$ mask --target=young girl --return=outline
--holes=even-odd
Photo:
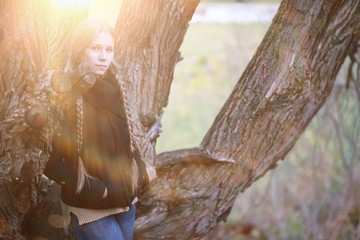
[[[128,95],[114,59],[114,31],[107,23],[99,20],[87,19],[74,31],[69,61],[67,67],[69,72],[74,72],[69,79],[72,87],[67,91],[59,94],[64,100],[64,119],[58,132],[54,136],[52,144],[53,149],[43,174],[61,185],[61,200],[71,218],[71,225],[78,239],[124,239],[128,240],[132,239],[135,219],[135,204],[137,191],[145,185],[148,179],[144,163],[140,158],[134,142],[134,136],[132,131],[131,112],[128,106]],[[90,85],[84,81],[91,76],[97,81],[88,89],[82,86]],[[81,74],[80,68],[84,69],[85,65],[86,74]]]

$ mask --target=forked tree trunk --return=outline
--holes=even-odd
[[[215,120],[199,147],[163,153],[155,157],[154,144],[151,134],[160,119],[167,102],[175,65],[180,58],[179,49],[189,21],[198,3],[190,0],[148,1],[123,1],[116,27],[117,34],[117,59],[122,68],[121,77],[127,80],[133,99],[131,105],[135,110],[138,143],[151,174],[156,166],[157,176],[138,202],[135,239],[196,239],[204,235],[220,221],[226,219],[239,192],[243,191],[287,154],[329,94],[338,71],[353,44],[359,40],[360,0],[284,0],[264,39],[232,93]],[[51,239],[68,239],[59,228],[58,188],[43,178],[36,177],[25,183],[12,183],[8,173],[13,167],[13,180],[27,173],[29,177],[40,174],[46,161],[47,153],[43,145],[25,138],[24,131],[35,133],[39,131],[28,127],[18,128],[24,125],[25,110],[28,105],[24,98],[29,95],[44,104],[32,91],[38,90],[35,83],[41,82],[42,74],[48,66],[63,66],[63,59],[58,63],[51,61],[54,51],[37,42],[46,40],[43,30],[49,28],[51,19],[47,17],[43,25],[38,22],[38,15],[25,9],[37,9],[35,1],[7,1],[0,2],[1,86],[2,101],[0,111],[1,130],[0,175],[0,234],[7,239],[18,238],[22,235],[41,236]],[[23,155],[31,164],[17,164]],[[23,6],[14,4],[14,2],[22,2]],[[20,108],[22,115],[16,115]],[[10,19],[15,22],[8,26]],[[19,48],[10,48],[18,44]],[[23,29],[18,26],[28,26]]]
[[[141,202],[144,209],[144,216],[138,218],[137,233],[138,239],[193,239],[206,233],[220,221],[226,219],[239,192],[243,191],[268,170],[275,167],[278,160],[283,159],[323,103],[330,92],[339,69],[353,44],[356,44],[359,38],[360,1],[303,1],[283,1],[262,43],[212,125],[199,147],[174,151],[160,154],[156,160],[159,176]]]

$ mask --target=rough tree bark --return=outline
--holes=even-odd
[[[159,154],[155,158],[153,128],[157,127],[167,102],[175,65],[181,59],[179,49],[190,20],[198,2],[189,0],[149,1],[123,1],[116,26],[117,38],[117,59],[122,67],[121,77],[125,78],[134,97],[131,106],[136,109],[135,114],[138,143],[142,150],[142,154],[153,176],[156,168],[157,175],[137,205],[135,239],[196,239],[204,235],[220,221],[226,219],[239,192],[243,191],[268,170],[275,167],[278,160],[283,159],[330,93],[336,75],[345,58],[359,39],[360,0],[284,0],[263,41],[200,145],[190,149],[183,149]],[[0,235],[6,239],[19,239],[23,236],[56,239],[72,239],[59,229],[58,188],[40,175],[48,155],[46,144],[51,137],[52,115],[47,111],[41,111],[39,127],[30,127],[25,117],[28,107],[47,106],[39,84],[46,78],[44,73],[50,68],[62,68],[64,60],[57,60],[55,49],[66,49],[66,45],[61,45],[68,32],[61,33],[55,48],[48,47],[46,34],[54,23],[51,14],[40,11],[39,5],[41,1],[5,0],[0,3],[0,87],[1,101],[0,110],[1,132],[0,159]],[[85,14],[78,11],[72,21],[77,22]]]
[[[32,226],[41,226],[43,221],[49,220],[49,225],[44,231],[49,237],[57,231],[53,226],[58,226],[58,218],[51,214],[55,212],[59,213],[58,197],[59,188],[40,176],[48,157],[51,133],[56,122],[49,108],[47,93],[44,89],[44,80],[48,79],[47,74],[49,69],[63,68],[65,59],[64,50],[69,47],[67,39],[72,27],[83,18],[87,16],[87,9],[68,11],[62,11],[52,6],[48,0],[39,0],[33,1],[21,0],[11,1],[0,1],[0,121],[1,131],[0,140],[0,239],[23,239],[28,236]],[[47,214],[45,220],[39,217],[39,210]],[[59,235],[64,235],[63,230],[58,230]],[[39,207],[40,200],[46,203]]]

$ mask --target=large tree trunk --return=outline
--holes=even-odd
[[[348,53],[348,49],[359,39],[359,1],[283,1],[264,39],[232,93],[215,120],[199,147],[164,153],[157,156],[158,177],[144,197],[141,202],[144,212],[138,219],[136,236],[140,239],[193,239],[206,233],[221,220],[225,220],[238,193],[243,191],[268,170],[275,167],[278,160],[283,159],[329,94],[338,71]]]
[[[153,131],[158,125],[167,102],[175,65],[181,59],[179,49],[190,20],[198,2],[189,0],[149,1],[134,0],[123,1],[116,26],[117,38],[117,59],[122,67],[121,77],[127,80],[131,93],[135,96],[130,104],[135,111],[135,127],[139,145],[152,177],[157,170],[157,178],[151,182],[149,189],[142,195],[138,204],[135,239],[195,239],[204,235],[221,220],[226,220],[238,192],[243,191],[286,155],[331,91],[336,74],[352,46],[359,38],[360,0],[284,0],[258,50],[199,147],[163,153],[155,157]],[[54,11],[40,11],[39,5],[41,1],[5,0],[0,3],[0,39],[1,43],[0,68],[1,85],[0,119],[1,123],[0,170],[0,233],[4,239],[18,239],[22,236],[42,236],[51,239],[71,239],[60,228],[58,188],[40,175],[48,155],[47,143],[51,138],[51,130],[56,121],[47,115],[47,124],[41,128],[30,127],[26,120],[26,111],[29,106],[47,105],[41,91],[40,85],[46,78],[43,73],[49,68],[62,68],[65,60],[58,49],[66,49],[67,43],[63,42],[69,32],[69,28],[58,35],[53,26],[68,25],[51,17]],[[76,22],[86,15],[83,10],[75,14],[71,21]],[[61,36],[58,41],[51,41],[52,36]],[[33,101],[25,101],[29,96]]]
[[[49,1],[43,0],[30,1],[26,0],[5,0],[0,2],[0,119],[1,133],[0,140],[0,239],[21,239],[29,235],[34,225],[40,227],[34,231],[43,230],[50,236],[56,234],[57,218],[53,213],[60,213],[59,204],[59,189],[44,178],[42,178],[42,172],[47,161],[52,132],[57,121],[50,110],[46,89],[49,85],[47,73],[49,69],[62,69],[65,62],[64,51],[68,46],[68,36],[71,32],[71,28],[87,15],[87,9],[74,10],[70,12],[60,11],[52,6]],[[49,221],[50,225],[42,229],[43,222]],[[59,234],[64,236],[64,231],[60,229]],[[47,214],[43,219],[38,216]],[[40,206],[40,201],[44,202]]]
[[[28,9],[34,9],[33,3],[29,1],[0,1],[0,8],[0,45],[0,124],[1,128],[0,159],[0,238],[7,239],[21,239],[22,231],[21,224],[30,205],[34,203],[37,197],[37,192],[34,184],[24,187],[20,184],[12,183],[10,179],[10,173],[15,183],[22,175],[23,180],[28,180],[37,171],[41,170],[40,163],[46,161],[47,156],[41,150],[40,146],[31,144],[37,134],[25,123],[25,113],[28,107],[37,102],[37,97],[32,87],[38,80],[46,67],[47,53],[45,29],[40,23],[44,20],[41,11],[32,12]],[[32,166],[24,172],[25,163]],[[28,25],[33,25],[33,28],[28,28]]]
[[[147,164],[150,177],[154,178],[156,174],[154,166],[155,146],[153,131],[158,125],[162,117],[163,109],[167,104],[170,88],[172,82],[174,69],[176,64],[181,58],[179,50],[189,22],[199,1],[178,0],[166,1],[147,1],[136,0],[132,1],[123,1],[121,6],[118,20],[115,29],[118,33],[118,37],[116,41],[117,50],[116,52],[117,62],[120,64],[122,72],[121,76],[125,79],[132,96],[135,96],[130,103],[133,109],[138,109],[134,113],[134,119],[139,119],[135,123],[136,132],[139,148],[142,152],[143,158]]]

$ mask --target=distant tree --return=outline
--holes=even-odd
[[[187,0],[149,1],[134,0],[122,2],[116,26],[117,60],[122,67],[122,76],[127,80],[133,99],[131,105],[139,121],[134,121],[138,143],[151,175],[156,177],[142,195],[138,204],[135,239],[198,239],[227,218],[237,195],[262,176],[289,152],[314,115],[323,104],[330,92],[339,69],[346,57],[358,51],[360,12],[360,0],[283,0],[273,22],[254,56],[199,146],[188,149],[181,149],[155,155],[155,142],[163,111],[167,103],[175,65],[182,59],[179,49],[191,18],[199,2]],[[46,86],[49,76],[53,69],[63,69],[68,47],[68,37],[76,23],[87,15],[87,9],[73,10],[60,9],[46,0],[2,0],[0,4],[0,120],[1,131],[0,154],[0,234],[2,239],[20,239],[40,237],[51,239],[74,239],[73,235],[66,235],[62,228],[59,205],[59,188],[41,175],[48,158],[49,146],[54,128],[59,120],[53,112]]]

